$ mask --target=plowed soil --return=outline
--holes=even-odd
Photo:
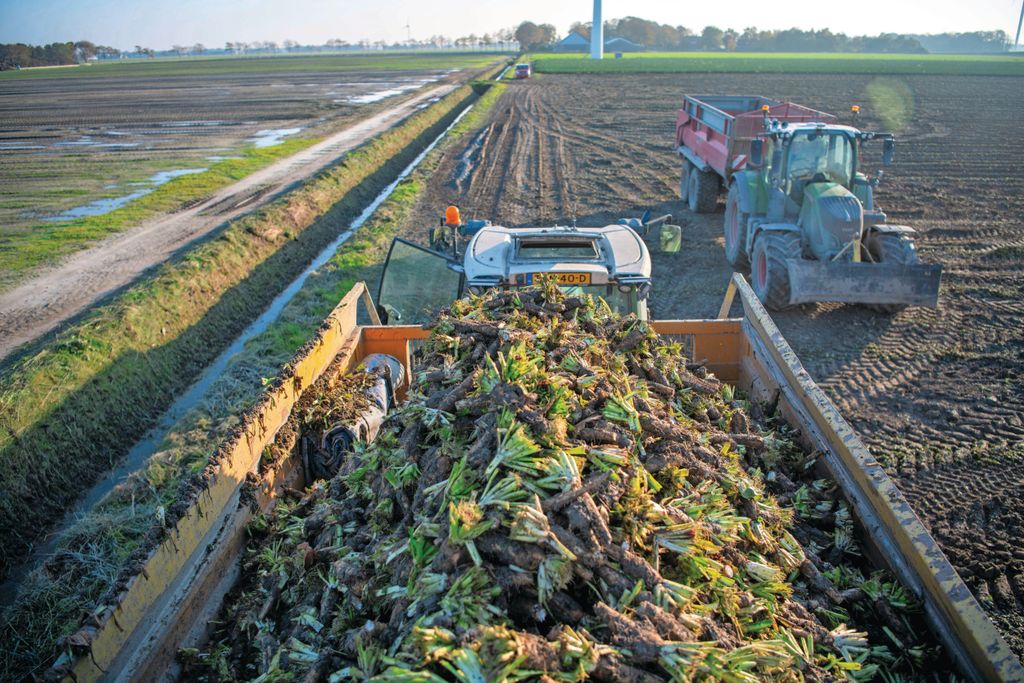
[[[653,316],[660,318],[714,317],[731,274],[722,251],[722,213],[693,216],[678,199],[679,160],[672,148],[675,114],[684,93],[756,94],[799,102],[825,111],[846,112],[852,103],[862,104],[861,128],[893,130],[898,136],[897,158],[878,190],[878,200],[893,222],[915,227],[922,260],[946,264],[939,309],[910,309],[894,316],[879,315],[857,306],[817,304],[773,316],[806,365],[891,473],[1016,651],[1024,656],[1024,459],[1024,179],[1018,143],[1024,118],[1024,79],[1011,77],[901,77],[721,74],[695,75],[544,76],[511,85],[485,128],[467,144],[450,151],[408,226],[408,234],[421,239],[448,202],[459,203],[465,216],[513,226],[554,223],[601,224],[651,208],[657,214],[671,211],[684,227],[684,248],[679,255],[654,255]],[[868,168],[877,168],[871,149],[864,154]],[[890,99],[871,100],[872,91]]]

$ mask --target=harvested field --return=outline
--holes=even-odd
[[[730,273],[722,251],[721,214],[692,216],[677,199],[679,161],[672,149],[674,114],[684,93],[756,94],[797,101],[826,111],[845,112],[852,103],[862,104],[862,127],[893,130],[899,137],[896,160],[879,189],[878,199],[893,221],[918,228],[921,258],[946,264],[940,309],[911,309],[890,318],[853,306],[820,304],[773,316],[816,380],[827,390],[879,459],[891,469],[918,512],[1020,656],[1024,654],[1024,558],[1018,548],[1024,528],[1024,289],[1020,277],[1024,255],[1024,178],[1016,146],[1024,109],[1024,79],[1018,77],[720,74],[565,76],[544,74],[534,80],[512,84],[485,130],[445,160],[406,230],[423,237],[447,202],[459,202],[464,216],[515,225],[571,221],[596,225],[645,210],[674,212],[684,227],[684,248],[679,255],[655,255],[654,317],[663,318],[714,317]]]
[[[7,286],[14,272],[41,265],[62,255],[60,227],[84,227],[74,222],[104,214],[154,190],[179,172],[201,173],[219,162],[245,156],[244,150],[267,150],[287,141],[298,148],[385,108],[423,88],[460,78],[496,59],[493,55],[449,55],[431,56],[400,55],[369,60],[344,57],[190,60],[175,63],[170,71],[141,63],[48,71],[45,77],[0,76],[0,235],[5,274],[0,277],[0,287]],[[114,228],[89,225],[94,240]],[[180,202],[203,197],[185,192]],[[48,236],[27,240],[38,232]],[[253,170],[235,169],[239,176]]]

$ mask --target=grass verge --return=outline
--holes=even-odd
[[[679,73],[702,72],[789,73],[972,75],[1024,76],[1024,57],[1011,55],[964,55],[934,54],[922,55],[835,53],[720,53],[693,52],[689,53],[626,53],[620,60],[611,55],[600,61],[579,54],[533,55],[533,64],[536,72],[558,74],[603,73]]]
[[[474,92],[466,85],[439,102],[349,154],[340,162],[284,197],[237,221],[106,304],[96,309],[27,356],[10,363],[0,380],[0,529],[0,577],[27,550],[38,533],[59,518],[65,506],[138,439],[172,401],[222,349],[338,232],[338,226],[351,219],[444,127]]]
[[[61,540],[58,555],[42,570],[33,572],[23,584],[17,601],[0,622],[0,632],[11,645],[0,656],[0,679],[35,674],[52,661],[60,639],[78,629],[81,615],[98,608],[118,583],[126,565],[146,554],[148,538],[156,538],[166,510],[189,494],[192,476],[200,473],[217,446],[238,423],[238,414],[255,403],[264,385],[314,333],[325,317],[357,280],[374,281],[392,238],[398,235],[445,150],[463,135],[481,126],[505,85],[491,86],[449,135],[395,191],[324,267],[310,277],[298,295],[286,306],[278,320],[234,358],[228,371],[212,386],[206,397],[175,426],[156,457],[126,484],[108,496]]]
[[[214,164],[206,171],[178,177],[157,188],[152,192],[112,211],[100,215],[68,220],[46,221],[0,237],[0,289],[8,287],[27,276],[33,269],[52,263],[61,257],[84,248],[111,234],[122,231],[152,217],[172,211],[196,201],[259,170],[282,158],[287,157],[318,142],[315,138],[289,140],[267,148],[252,148],[239,151],[240,158],[226,159]]]

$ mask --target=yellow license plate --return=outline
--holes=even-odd
[[[587,285],[591,284],[591,273],[582,273],[564,272],[553,274],[558,285],[565,286],[574,286]],[[534,274],[535,278],[541,274]]]

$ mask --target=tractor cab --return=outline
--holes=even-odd
[[[455,226],[447,225],[453,213],[448,211],[444,224],[432,236],[430,249],[400,238],[393,240],[381,278],[377,299],[382,319],[389,324],[415,324],[427,321],[439,310],[465,294],[480,294],[491,288],[511,289],[532,285],[541,275],[551,275],[568,295],[589,294],[602,299],[615,311],[648,319],[647,300],[652,287],[650,251],[641,234],[657,235],[659,250],[679,251],[679,227],[667,225],[668,216],[648,222],[633,219],[606,226],[581,228],[565,226],[514,228],[492,225],[487,221]],[[454,239],[438,239],[452,227]],[[470,238],[464,242],[458,239],[459,235]]]
[[[800,227],[804,249],[822,261],[830,261],[844,254],[847,259],[860,260],[860,244],[864,237],[865,227],[884,223],[886,216],[874,206],[873,189],[879,182],[881,171],[870,180],[859,168],[861,146],[869,140],[880,139],[884,141],[883,164],[891,163],[894,144],[893,135],[886,133],[865,132],[853,127],[819,122],[788,125],[768,125],[763,136],[752,145],[752,157],[769,162],[759,164],[760,186],[766,189],[767,220],[772,223],[795,224]],[[765,143],[770,151],[770,157],[764,154]]]
[[[870,140],[883,140],[882,165],[891,164],[895,145],[892,134],[861,131],[854,127],[822,122],[787,123],[766,118],[764,131],[750,142],[750,167],[733,174],[724,225],[727,258],[735,268],[750,266],[755,293],[770,309],[782,309],[804,302],[827,301],[863,303],[883,312],[895,312],[909,305],[937,306],[942,265],[920,264],[910,227],[887,224],[885,214],[875,205],[873,192],[884,172],[880,171],[870,178],[859,170],[861,147]]]

